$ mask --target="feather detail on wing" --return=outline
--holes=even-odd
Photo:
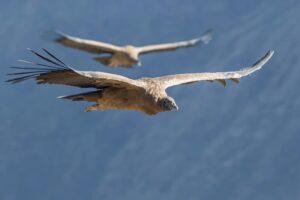
[[[57,36],[55,40],[57,42],[65,46],[72,47],[70,48],[75,48],[92,53],[98,53],[96,54],[105,53],[114,53],[121,50],[121,48],[117,46],[110,44],[98,41],[83,39],[67,35],[61,32],[57,31],[55,33]]]
[[[103,89],[99,89],[95,91],[93,91],[82,93],[72,95],[64,96],[60,96],[57,98],[62,99],[69,99],[73,101],[83,101],[96,102],[100,99],[102,98],[102,94],[105,89],[105,88]]]
[[[151,53],[151,52],[170,51],[175,50],[179,48],[187,47],[191,47],[196,45],[207,44],[211,39],[211,30],[207,30],[203,35],[197,38],[185,41],[176,42],[172,43],[168,43],[152,45],[142,46],[144,47],[138,47],[139,53],[142,54]]]
[[[50,57],[46,57],[30,49],[29,50],[33,53],[45,61],[46,61],[50,64],[45,64],[37,63],[21,60],[19,61],[22,62],[40,67],[11,67],[15,69],[24,70],[21,72],[11,73],[6,75],[12,76],[16,76],[13,78],[6,81],[15,84],[32,78],[36,80],[38,84],[60,84],[78,87],[86,88],[90,87],[97,88],[111,87],[122,88],[142,88],[142,83],[135,80],[130,79],[123,76],[101,72],[81,71],[76,70],[65,64],[51,53],[45,49],[42,50]]]
[[[171,75],[154,78],[154,80],[160,82],[161,86],[166,89],[166,88],[177,85],[183,84],[192,83],[200,81],[218,81],[222,83],[224,85],[226,84],[225,80],[228,79],[232,80],[233,82],[238,83],[238,79],[242,77],[246,76],[260,69],[263,65],[267,63],[272,56],[274,52],[275,51],[269,50],[264,56],[251,66],[247,68],[242,69],[238,71],[225,72],[205,73],[199,73],[181,74]]]

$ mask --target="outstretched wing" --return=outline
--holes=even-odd
[[[167,89],[166,88],[177,85],[190,83],[207,80],[208,81],[218,81],[225,84],[225,80],[228,79],[233,80],[231,81],[237,82],[239,78],[246,76],[260,69],[271,58],[274,52],[275,51],[269,50],[264,56],[251,66],[247,68],[242,69],[238,71],[225,72],[207,73],[199,73],[181,74],[165,76],[154,78],[154,80],[159,82],[163,88]]]
[[[83,71],[79,71],[72,68],[68,66],[52,54],[45,49],[43,49],[49,57],[44,56],[30,49],[30,51],[45,61],[46,61],[50,64],[43,64],[37,63],[21,60],[20,61],[25,63],[38,66],[39,67],[11,67],[16,69],[23,70],[22,72],[13,73],[7,74],[10,76],[14,76],[14,78],[7,80],[7,82],[14,83],[18,83],[32,78],[36,80],[38,84],[60,84],[79,87],[85,88],[89,87],[96,88],[110,87],[123,88],[129,88],[133,89],[142,88],[142,83],[138,81],[127,78],[123,76],[101,72]]]
[[[211,39],[211,30],[208,30],[201,36],[197,38],[191,40],[185,41],[176,42],[172,43],[159,44],[153,45],[149,45],[141,47],[138,47],[139,52],[140,54],[144,54],[153,52],[168,51],[177,50],[175,49],[186,47],[191,47],[196,45],[207,44]]]
[[[66,46],[79,49],[85,51],[92,53],[98,53],[96,54],[105,53],[114,53],[118,51],[120,51],[121,48],[115,45],[110,44],[98,41],[82,39],[80,38],[70,36],[60,32],[56,31],[55,33],[57,36],[55,40],[57,42],[65,46]]]

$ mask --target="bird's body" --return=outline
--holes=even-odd
[[[117,67],[121,66],[124,68],[130,68],[135,65],[137,64],[140,65],[138,58],[138,55],[139,53],[137,48],[133,46],[123,46],[125,47],[121,47],[121,50],[110,55],[111,56],[94,57],[94,61],[95,60],[102,63],[103,64],[110,67]]]
[[[75,101],[94,101],[95,104],[87,107],[84,111],[107,110],[111,109],[128,110],[134,110],[142,112],[149,115],[153,115],[165,111],[161,105],[160,101],[168,97],[167,93],[162,88],[160,84],[151,78],[140,78],[142,79],[137,79],[137,81],[141,87],[139,88],[128,88],[104,87],[99,90],[81,94],[66,96],[59,97],[59,98],[68,99]]]
[[[95,88],[94,91],[72,95],[59,97],[59,98],[68,99],[76,101],[87,101],[96,103],[87,107],[84,111],[105,110],[112,109],[133,110],[142,112],[148,115],[153,115],[161,112],[175,110],[179,109],[173,98],[167,95],[166,88],[181,84],[193,83],[201,81],[217,81],[224,84],[226,79],[231,80],[237,84],[239,78],[246,76],[261,68],[273,55],[273,51],[270,51],[258,61],[250,67],[238,71],[207,73],[200,73],[180,74],[151,78],[132,79],[119,75],[101,72],[85,71],[78,71],[66,65],[60,60],[46,50],[44,50],[50,57],[46,57],[31,50],[34,54],[56,66],[25,61],[24,62],[41,66],[40,68],[35,68],[13,67],[18,69],[33,70],[29,71],[9,74],[9,75],[19,76],[9,80],[7,82],[16,83],[32,78],[35,78],[39,84],[61,84],[84,88]]]
[[[84,111],[103,110],[113,109],[124,110],[131,110],[140,111],[144,113],[149,115],[153,115],[159,112],[163,111],[157,102],[158,102],[157,96],[151,95],[147,91],[139,90],[131,90],[112,88],[107,88],[100,91],[96,91],[95,94],[99,97],[95,100],[95,104],[87,107]],[[89,95],[80,95],[84,98],[81,100],[86,100]],[[61,97],[67,99],[74,99],[71,97]]]
[[[175,50],[179,48],[190,47],[197,45],[203,44],[207,44],[211,39],[211,30],[207,30],[201,37],[190,40],[170,43],[150,45],[137,47],[132,45],[120,46],[115,45],[98,41],[92,40],[83,39],[71,36],[65,34],[60,32],[56,32],[57,35],[55,39],[56,42],[68,47],[79,49],[85,51],[96,54],[107,54],[99,57],[94,57],[94,60],[98,61],[107,66],[112,67],[117,67],[130,68],[136,65],[142,65],[139,59],[139,55],[155,52],[167,51],[171,51]]]

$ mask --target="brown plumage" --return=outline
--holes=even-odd
[[[139,55],[144,54],[156,52],[166,51],[170,51],[185,47],[191,47],[197,45],[203,44],[207,44],[211,39],[211,32],[212,31],[208,30],[200,37],[190,40],[170,43],[151,45],[144,46],[138,47],[132,45],[120,46],[115,45],[102,42],[98,41],[83,39],[67,35],[60,32],[56,32],[58,36],[55,41],[65,46],[78,49],[92,53],[97,54],[109,54],[108,56],[96,57],[93,59],[107,66],[112,67],[117,67],[130,68],[135,65],[141,65],[141,62],[139,60]]]
[[[169,97],[166,92],[167,88],[181,84],[194,83],[200,81],[216,81],[221,82],[224,86],[226,78],[238,84],[238,79],[248,75],[261,68],[273,55],[274,51],[268,51],[264,56],[251,66],[238,71],[207,73],[195,73],[171,75],[153,78],[142,78],[134,80],[123,76],[103,72],[83,71],[76,70],[68,66],[46,50],[44,49],[48,56],[48,58],[32,50],[33,53],[52,65],[21,61],[39,66],[35,68],[15,67],[14,68],[33,71],[28,71],[8,74],[16,77],[6,82],[17,83],[32,78],[36,79],[38,84],[60,84],[84,88],[95,88],[94,91],[67,96],[58,97],[64,99],[69,99],[75,101],[88,101],[96,103],[87,107],[85,111],[117,109],[133,110],[140,111],[146,114],[151,115],[166,111],[170,111],[178,108],[173,98]]]

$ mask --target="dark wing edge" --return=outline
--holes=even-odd
[[[192,46],[196,45],[207,44],[212,40],[212,32],[213,30],[211,29],[209,29],[203,33],[200,37],[190,40],[189,39],[189,44]]]
[[[13,76],[13,78],[5,81],[14,84],[30,79],[35,79],[38,84],[60,84],[78,87],[85,88],[90,88],[90,87],[99,89],[108,87],[125,88],[138,88],[143,89],[143,83],[120,75],[107,73],[103,72],[83,71],[76,70],[69,66],[45,49],[42,50],[49,56],[45,56],[31,49],[27,49],[31,52],[43,60],[48,62],[45,64],[33,62],[23,60],[19,60],[20,62],[36,66],[37,67],[12,67],[10,68],[21,70],[21,72],[9,73],[8,76]]]
[[[272,56],[273,56],[274,52],[273,50],[269,50],[267,53],[256,62],[249,67],[236,71],[223,72],[201,73],[180,74],[164,76],[155,78],[155,80],[159,82],[162,86],[162,87],[166,89],[166,88],[181,84],[194,83],[200,81],[210,81],[208,82],[217,81],[221,83],[221,84],[225,86],[226,85],[226,81],[224,80],[228,79],[236,83],[238,83],[238,79],[251,74],[256,71],[262,68],[263,65],[267,63]]]
[[[52,32],[52,40],[62,45],[72,48],[78,49],[80,50],[98,54],[105,53],[113,54],[114,53],[121,50],[119,46],[108,43],[103,42],[94,40],[84,39],[77,37],[71,36],[62,32],[58,30],[56,30]]]
[[[34,78],[37,79],[38,83],[41,83],[38,79],[39,76],[46,74],[60,72],[74,71],[71,67],[67,65],[62,61],[52,54],[47,50],[43,48],[43,51],[50,57],[47,57],[29,48],[28,49],[29,51],[43,60],[48,62],[48,64],[45,64],[39,63],[23,60],[18,60],[18,61],[23,63],[32,65],[38,67],[16,67],[14,66],[9,68],[15,69],[22,70],[21,72],[9,73],[8,76],[13,76],[15,77],[7,80],[5,81],[14,84],[30,79]]]
[[[180,48],[188,47],[192,47],[198,45],[208,44],[211,41],[212,37],[212,29],[208,29],[208,30],[204,32],[201,36],[193,39],[182,41],[168,43],[164,43],[158,44],[149,45],[138,47],[139,53],[140,54],[144,54],[154,52],[167,51],[171,51],[176,50]]]

